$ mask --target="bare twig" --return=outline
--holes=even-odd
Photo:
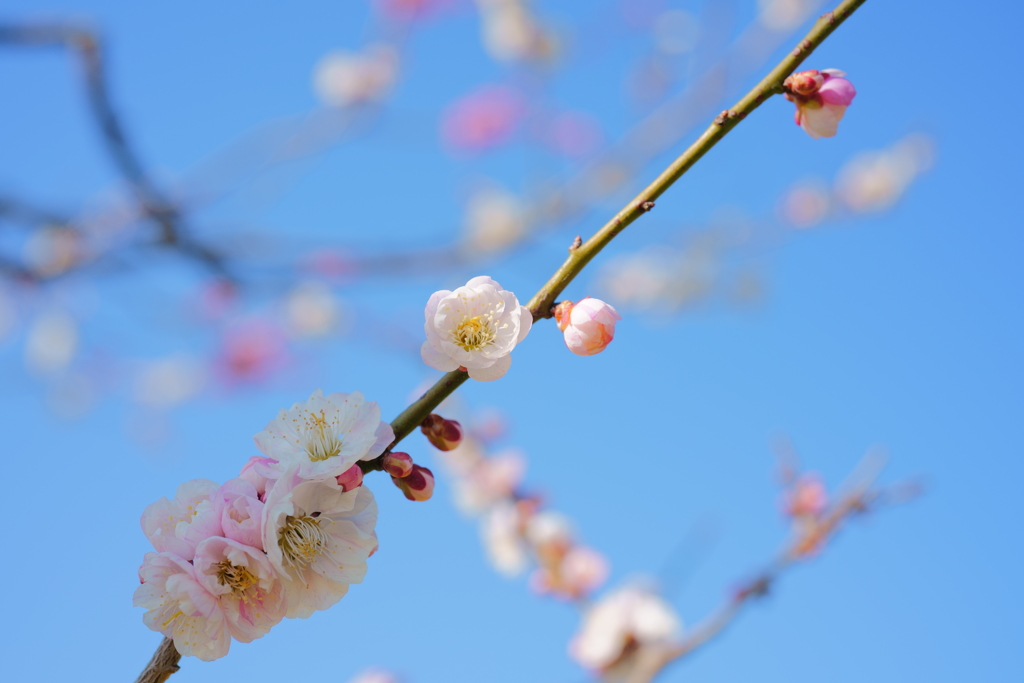
[[[172,640],[164,637],[147,666],[137,679],[135,683],[164,683],[171,675],[179,670],[178,663],[181,657],[175,648]]]

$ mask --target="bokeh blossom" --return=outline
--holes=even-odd
[[[668,647],[679,639],[682,629],[682,624],[675,612],[660,596],[641,586],[629,585],[609,593],[596,602],[584,615],[581,628],[570,644],[570,654],[584,667],[611,675],[629,669],[637,658],[652,650]]]
[[[564,301],[554,308],[557,327],[562,331],[566,345],[574,354],[582,356],[594,355],[604,350],[614,337],[616,322],[622,319],[613,306],[601,300],[588,297],[578,302]]]
[[[394,439],[393,430],[388,423],[381,421],[379,406],[374,402],[366,400],[359,391],[351,394],[335,393],[325,396],[319,388],[304,402],[294,404],[291,409],[281,410],[276,418],[254,437],[259,450],[279,463],[275,467],[281,472],[293,465],[297,465],[299,476],[305,479],[328,476],[335,477],[343,473],[358,461],[376,458]]]
[[[835,69],[827,69],[822,71],[812,70],[795,73],[788,77],[784,83],[787,98],[796,104],[795,120],[812,138],[831,137],[836,136],[838,124],[845,114],[846,109],[853,101],[856,91],[852,83],[844,77],[845,73]]]
[[[366,560],[377,548],[376,532],[377,506],[371,491],[362,486],[345,493],[335,479],[304,480],[294,465],[276,483],[268,494],[263,519],[263,544],[272,565],[284,581],[287,594],[288,618],[306,618],[316,611],[329,608],[345,595],[350,584],[361,582],[367,570]]]
[[[526,337],[532,326],[532,313],[520,304],[514,294],[501,288],[499,284],[487,276],[477,276],[455,291],[443,290],[434,293],[430,298],[425,309],[425,328],[427,339],[421,349],[422,358],[430,366],[442,371],[452,371],[465,366],[470,377],[479,381],[490,381],[498,379],[506,373],[511,363],[511,350]]]

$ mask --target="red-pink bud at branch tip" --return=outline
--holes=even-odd
[[[851,82],[844,77],[846,73],[833,69],[827,69],[820,72],[814,70],[796,73],[787,78],[784,84],[787,99],[795,103],[796,107],[795,121],[813,138],[832,137],[836,134],[839,121],[844,117],[846,108],[852,103],[857,91]]]
[[[425,501],[431,498],[434,487],[434,477],[432,473],[429,469],[417,465],[413,465],[413,469],[411,473],[403,478],[392,477],[392,481],[397,487],[401,489],[407,499],[414,501]]]
[[[412,457],[408,453],[402,452],[393,452],[386,455],[383,460],[382,465],[384,470],[393,477],[398,478],[402,478],[406,477],[413,472],[414,464]]]
[[[582,356],[594,355],[603,351],[614,338],[615,324],[622,319],[613,306],[601,300],[590,297],[586,297],[574,305],[571,301],[560,302],[553,310],[558,328],[562,331],[566,345],[574,354]]]
[[[459,422],[446,419],[436,414],[431,414],[424,421],[421,426],[422,431],[432,445],[443,451],[449,451],[455,449],[461,442],[463,435],[463,431]]]
[[[336,477],[338,484],[342,487],[343,491],[350,491],[362,485],[363,481],[363,473],[358,463]]]

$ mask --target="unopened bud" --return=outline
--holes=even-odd
[[[408,476],[413,472],[414,464],[412,457],[408,453],[402,452],[393,452],[387,454],[384,458],[382,464],[384,470],[393,477],[401,479]]]
[[[563,334],[566,345],[575,355],[587,356],[599,353],[605,349],[614,337],[616,322],[622,319],[613,306],[603,301],[589,297],[586,297],[575,304],[570,301],[563,301],[555,307],[553,312],[559,329]]]
[[[455,449],[461,442],[463,435],[462,427],[459,422],[446,419],[436,414],[430,414],[421,425],[421,430],[433,446],[443,451],[449,451]]]
[[[338,484],[342,487],[343,491],[350,491],[362,485],[363,481],[363,473],[361,468],[358,463],[336,477]]]
[[[790,75],[784,82],[784,86],[788,88],[793,94],[806,98],[812,96],[817,92],[824,82],[825,78],[823,74],[817,70],[808,70]]]
[[[417,465],[413,465],[412,473],[402,478],[391,477],[397,487],[401,489],[407,499],[415,501],[425,501],[431,498],[434,487],[434,477],[432,473],[429,469]]]

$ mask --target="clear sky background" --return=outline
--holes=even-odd
[[[788,435],[806,465],[837,486],[869,448],[883,446],[891,459],[886,482],[922,475],[929,485],[923,498],[853,523],[822,556],[796,569],[719,639],[668,672],[662,681],[1024,681],[1024,538],[1024,375],[1020,91],[1015,85],[1024,12],[1018,3],[931,4],[870,1],[817,51],[806,67],[845,69],[860,92],[834,139],[813,141],[792,124],[792,104],[776,97],[738,127],[565,292],[573,300],[591,293],[601,264],[653,244],[678,244],[685,230],[726,214],[771,218],[784,190],[807,175],[829,178],[857,151],[887,147],[912,131],[934,139],[937,161],[889,212],[826,223],[745,255],[766,284],[758,306],[736,307],[720,296],[674,315],[628,313],[605,354],[580,359],[567,352],[553,323],[537,324],[504,380],[459,390],[469,406],[497,408],[510,420],[505,442],[529,454],[528,483],[573,519],[583,540],[611,558],[611,583],[675,566],[673,603],[690,624],[708,614],[737,583],[767,561],[787,536],[773,473],[772,440]],[[130,602],[147,542],[137,523],[143,508],[191,478],[230,479],[255,450],[251,439],[278,411],[313,391],[362,391],[391,418],[403,409],[413,388],[433,376],[418,358],[423,304],[431,293],[485,272],[526,300],[559,264],[573,235],[591,233],[683,147],[652,161],[627,189],[520,253],[476,267],[418,276],[368,278],[337,293],[388,326],[387,344],[370,332],[301,347],[287,371],[260,385],[212,388],[166,417],[169,435],[156,445],[132,438],[151,417],[132,404],[116,373],[90,411],[71,421],[53,413],[48,384],[23,368],[24,331],[0,339],[0,426],[5,437],[5,624],[0,644],[6,681],[134,680],[159,641]],[[565,651],[579,618],[570,606],[531,595],[525,579],[507,580],[489,569],[474,524],[455,510],[445,478],[430,503],[409,503],[381,475],[367,479],[380,504],[380,543],[366,579],[332,610],[281,624],[265,637],[212,664],[188,660],[172,681],[343,680],[372,665],[394,670],[410,683],[529,681],[569,683],[585,678]],[[457,1],[412,31],[401,80],[379,119],[363,135],[267,175],[188,219],[198,236],[226,246],[256,232],[295,254],[322,246],[371,251],[451,243],[459,234],[467,189],[486,175],[518,193],[580,167],[525,142],[476,157],[449,155],[438,142],[438,122],[445,105],[479,85],[521,78],[485,56],[477,14]],[[250,3],[7,0],[0,21],[75,18],[92,22],[109,40],[112,95],[144,160],[162,180],[185,178],[216,150],[263,122],[302,115],[318,106],[310,82],[314,63],[330,49],[359,49],[371,34],[367,2]],[[0,189],[75,213],[118,181],[95,132],[74,62],[61,50],[2,47],[0,56]],[[154,257],[152,266],[126,275],[74,279],[33,293],[23,312],[57,299],[83,317],[83,345],[97,358],[152,358],[175,352],[209,353],[215,342],[182,312],[181,298],[196,289],[201,273],[170,258]],[[629,99],[623,80],[650,49],[650,35],[624,24],[619,0],[538,2],[540,12],[569,35],[563,60],[538,89],[549,104],[591,112],[610,141],[618,138],[647,111]],[[755,17],[755,2],[665,2],[704,17],[723,11],[738,28]],[[714,543],[684,543],[681,565],[673,552],[693,528],[711,526]],[[406,443],[419,463],[436,464],[430,448],[418,434]],[[749,74],[728,83],[729,102],[761,78]],[[265,289],[245,295],[255,312],[271,297]]]

